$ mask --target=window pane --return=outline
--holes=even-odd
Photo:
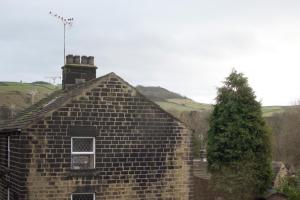
[[[93,200],[94,198],[94,194],[73,194],[72,196],[72,200]]]
[[[74,154],[72,155],[72,159],[71,168],[74,169],[90,169],[94,168],[94,154]]]
[[[72,138],[73,140],[73,147],[72,152],[93,152],[93,138]]]

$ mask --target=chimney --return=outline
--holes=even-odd
[[[96,78],[96,71],[97,67],[94,64],[94,57],[92,56],[81,56],[81,59],[79,55],[67,55],[66,58],[66,63],[62,68],[63,73],[62,77],[62,85],[63,89],[65,89],[73,85],[91,80],[95,78]]]

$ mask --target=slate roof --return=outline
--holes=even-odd
[[[0,122],[0,132],[6,132],[19,131],[27,126],[32,123],[39,120],[43,119],[46,114],[58,108],[71,99],[81,94],[85,90],[89,87],[107,80],[108,78],[112,76],[118,79],[127,85],[135,90],[135,87],[132,86],[117,75],[113,72],[100,77],[96,78],[89,81],[72,86],[67,89],[54,92],[52,94],[33,105],[21,112],[13,119]],[[180,120],[163,110],[160,106],[153,102],[143,95],[136,91],[140,95],[152,103],[161,110],[169,115],[170,117],[183,124]]]
[[[88,81],[84,83],[78,84],[71,87],[66,90],[59,90],[52,93],[52,94],[26,109],[18,114],[15,118],[10,120],[4,121],[0,124],[0,131],[3,132],[8,132],[12,130],[16,130],[24,128],[26,126],[36,120],[43,118],[43,116],[49,112],[57,108],[67,101],[73,97],[74,97],[81,93],[81,92],[84,88],[88,87],[94,83],[104,80],[109,76],[114,74],[112,73],[111,73],[104,76]]]

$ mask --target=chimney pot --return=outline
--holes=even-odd
[[[72,54],[70,54],[66,56],[66,64],[73,64],[73,59],[74,59]]]
[[[88,64],[90,65],[94,65],[94,56],[90,56],[86,59],[88,59]]]
[[[82,56],[81,59],[81,64],[88,64],[88,57],[86,56]]]
[[[79,55],[75,55],[73,61],[74,64],[80,64],[80,56]]]

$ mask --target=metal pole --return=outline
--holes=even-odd
[[[66,44],[66,25],[67,25],[71,26],[73,22],[74,18],[65,18],[50,11],[49,14],[58,19],[63,23],[64,27],[64,45],[63,43],[64,47],[64,64],[66,64],[66,58],[65,54],[66,50],[65,46]]]

